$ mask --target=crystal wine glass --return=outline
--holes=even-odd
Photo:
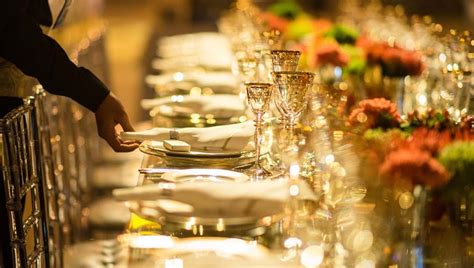
[[[281,72],[273,72],[272,74],[276,89],[276,96],[275,103],[277,107],[282,114],[282,116],[288,119],[288,126],[291,130],[295,126],[301,114],[306,106],[308,98],[307,99],[308,94],[307,93],[313,83],[314,78],[314,74],[309,72],[300,72],[285,71]]]
[[[271,53],[273,69],[274,72],[294,72],[296,71],[301,54],[302,53],[298,51],[288,50],[272,50]],[[284,113],[277,105],[277,108],[282,116],[281,115],[280,121],[283,126],[287,127],[288,118],[284,117]]]
[[[284,125],[279,134],[281,142],[279,142],[280,153],[281,155],[280,171],[285,171],[290,163],[297,158],[298,148],[296,136],[294,134],[294,128],[299,118],[308,103],[307,93],[313,82],[314,74],[309,72],[274,72],[272,73],[275,86],[275,104],[281,114],[283,119],[280,123]]]
[[[274,88],[272,84],[268,83],[246,83],[246,89],[248,102],[250,107],[252,111],[256,116],[255,121],[255,130],[254,139],[256,151],[256,156],[255,165],[250,172],[252,173],[251,178],[256,181],[262,180],[263,179],[270,174],[270,173],[263,168],[260,163],[261,140],[262,134],[263,116],[268,109],[273,90]]]

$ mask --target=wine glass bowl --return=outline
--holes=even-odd
[[[301,52],[292,50],[272,50],[271,53],[273,65],[273,71],[276,72],[292,72],[296,71],[299,61],[301,54]]]
[[[252,111],[255,115],[261,114],[263,115],[268,109],[270,101],[272,95],[273,85],[269,83],[246,83],[248,103]]]
[[[309,72],[273,72],[272,74],[275,85],[275,104],[283,118],[287,119],[290,126],[294,126],[297,120],[305,108],[307,103],[307,94],[313,83],[314,78],[314,74]]]

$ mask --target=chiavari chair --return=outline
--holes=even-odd
[[[1,163],[6,199],[6,204],[10,231],[10,239],[12,250],[12,255],[14,267],[50,267],[48,248],[48,229],[46,225],[45,210],[45,205],[42,173],[40,169],[40,150],[39,146],[36,110],[34,108],[34,99],[26,99],[24,105],[12,111],[0,120],[0,131],[2,147],[1,156]]]
[[[63,258],[62,251],[64,247],[64,238],[63,234],[64,222],[61,218],[60,200],[65,198],[60,199],[60,193],[58,190],[58,185],[59,183],[57,173],[54,167],[53,150],[52,146],[54,137],[51,136],[50,129],[51,127],[47,112],[49,107],[47,102],[45,102],[46,94],[39,85],[35,89],[35,102],[36,112],[38,119],[39,138],[40,146],[40,165],[44,179],[44,193],[46,205],[45,204],[46,222],[48,229],[49,239],[48,243],[50,251],[50,254],[49,258],[51,267],[63,267]]]
[[[81,107],[74,107],[72,101],[61,97],[46,94],[41,90],[37,90],[37,98],[40,130],[42,147],[41,154],[41,165],[45,166],[44,171],[52,170],[51,174],[54,178],[46,181],[51,183],[51,190],[46,191],[51,197],[54,193],[58,198],[56,204],[56,210],[51,209],[47,211],[50,229],[57,232],[50,236],[50,240],[54,248],[59,250],[56,262],[59,267],[83,267],[80,265],[86,264],[90,267],[111,267],[119,261],[117,255],[124,250],[119,247],[119,243],[113,239],[107,240],[85,241],[88,228],[83,217],[87,214],[90,199],[88,182],[92,167],[89,156],[91,153],[88,148],[86,139],[93,134],[87,134],[91,121],[86,119],[87,115]],[[60,239],[52,240],[58,234]],[[52,223],[52,219],[56,219],[56,222]],[[56,254],[55,250],[49,254]],[[55,228],[51,227],[55,224]]]

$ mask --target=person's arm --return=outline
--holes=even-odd
[[[126,131],[133,131],[122,105],[109,91],[103,83],[87,69],[75,65],[56,41],[44,34],[39,26],[26,11],[26,7],[22,5],[22,0],[1,0],[0,5],[0,56],[16,65],[23,73],[35,77],[48,92],[69,97],[95,113],[100,136],[106,140],[115,151],[132,151],[138,146],[134,143],[127,143],[120,140],[115,130],[115,125],[120,125]]]
[[[1,14],[0,35],[1,40],[0,45],[0,56],[15,64],[23,73],[37,78],[42,85],[48,92],[69,97],[94,112],[109,93],[107,87],[87,69],[78,67],[69,59],[67,55],[57,42],[42,32],[40,27],[26,11],[18,7],[8,5],[8,2],[17,0],[7,0],[7,11],[4,6],[0,6],[0,9],[4,9]]]

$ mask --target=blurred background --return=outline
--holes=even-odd
[[[203,30],[216,30],[215,22],[224,11],[229,8],[233,1],[227,0],[106,0],[103,12],[107,25],[105,49],[110,68],[109,75],[109,86],[123,102],[133,121],[138,122],[147,117],[139,106],[139,100],[153,93],[147,88],[144,82],[145,75],[152,72],[149,61],[155,51],[157,38],[161,35],[168,35]],[[388,5],[404,5],[406,14],[431,15],[435,21],[441,23],[447,27],[470,30],[474,29],[474,0],[383,0],[382,3]],[[342,1],[334,0],[299,0],[306,10],[319,14],[330,15],[335,13]],[[254,0],[257,5],[264,7],[275,1]]]

